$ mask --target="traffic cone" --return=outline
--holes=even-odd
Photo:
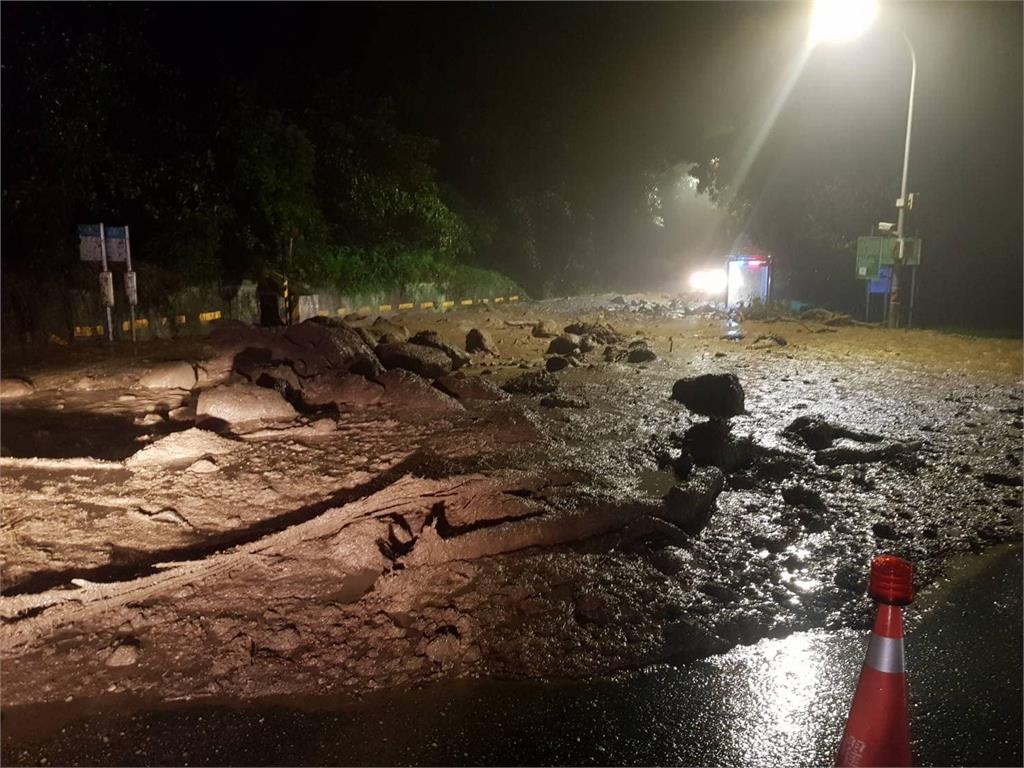
[[[875,558],[872,564],[868,593],[878,604],[878,611],[843,737],[836,756],[836,766],[911,766],[907,690],[903,646],[902,607],[913,601],[912,564],[896,556],[884,555]]]

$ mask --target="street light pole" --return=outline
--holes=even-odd
[[[898,263],[893,265],[892,290],[891,288],[888,322],[890,328],[899,328],[900,318],[899,269],[904,263],[905,249],[905,223],[908,200],[907,199],[908,171],[911,140],[917,65],[915,49],[906,34],[901,32],[911,57],[912,64],[910,86],[900,198],[897,202],[898,211],[897,230],[899,252]]]

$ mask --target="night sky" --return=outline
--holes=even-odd
[[[631,247],[631,232],[617,225],[616,185],[638,169],[701,162],[713,153],[738,159],[762,125],[804,41],[809,4],[736,2],[643,4],[197,4],[48,6],[45,11],[62,17],[70,29],[103,27],[112,17],[138,26],[153,57],[180,70],[190,103],[201,111],[224,79],[258,82],[282,104],[301,110],[311,79],[343,77],[362,93],[391,97],[404,128],[439,140],[436,162],[441,181],[483,206],[507,183],[555,184],[560,174],[586,179],[600,193],[598,230],[621,268],[607,271],[622,287],[677,289],[688,267],[716,258],[728,244],[719,215],[703,203],[694,203],[667,245]],[[896,220],[889,189],[899,184],[910,63],[897,29],[905,29],[919,52],[919,75],[909,188],[920,195],[908,227],[924,239],[919,316],[935,325],[1020,326],[1022,255],[1022,13],[1021,3],[887,3],[874,27],[859,41],[813,52],[750,171],[753,212],[781,222],[779,211],[799,209],[814,178],[857,178],[862,187],[876,179],[882,206],[873,219]],[[823,261],[794,235],[768,243],[791,275],[791,288],[849,308],[863,297],[849,255],[847,273],[835,275],[835,261]],[[34,16],[21,5],[4,3],[4,60]],[[5,102],[18,90],[18,76],[4,71]],[[848,225],[867,235],[872,221],[861,218]]]

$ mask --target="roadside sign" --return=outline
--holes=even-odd
[[[856,275],[857,279],[874,280],[878,279],[880,268],[898,263],[899,251],[899,238],[887,237],[859,237],[857,241],[856,268]],[[921,254],[921,238],[904,238],[904,266],[919,266]]]
[[[108,262],[126,262],[128,259],[128,242],[127,227],[106,226],[105,231],[107,258]]]
[[[78,225],[79,241],[80,259],[84,261],[92,261],[101,262],[104,260],[103,255],[103,239],[101,225],[97,224],[93,225]]]
[[[870,294],[887,294],[891,288],[892,274],[892,266],[886,266],[879,269],[878,277],[869,281],[868,285]]]
[[[879,271],[881,263],[881,254],[885,238],[877,237],[859,237],[857,241],[856,266],[856,279],[875,280],[879,277]]]

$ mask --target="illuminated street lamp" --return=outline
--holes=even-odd
[[[810,31],[811,44],[850,42],[869,27],[877,14],[877,0],[815,0],[812,12]],[[917,63],[915,50],[906,34],[901,32],[911,58],[911,74],[900,197],[896,203],[898,214],[895,233],[899,249],[898,264],[893,266],[888,321],[889,327],[899,327],[899,293],[898,266],[904,262],[905,248],[905,213],[909,205],[907,187]]]

